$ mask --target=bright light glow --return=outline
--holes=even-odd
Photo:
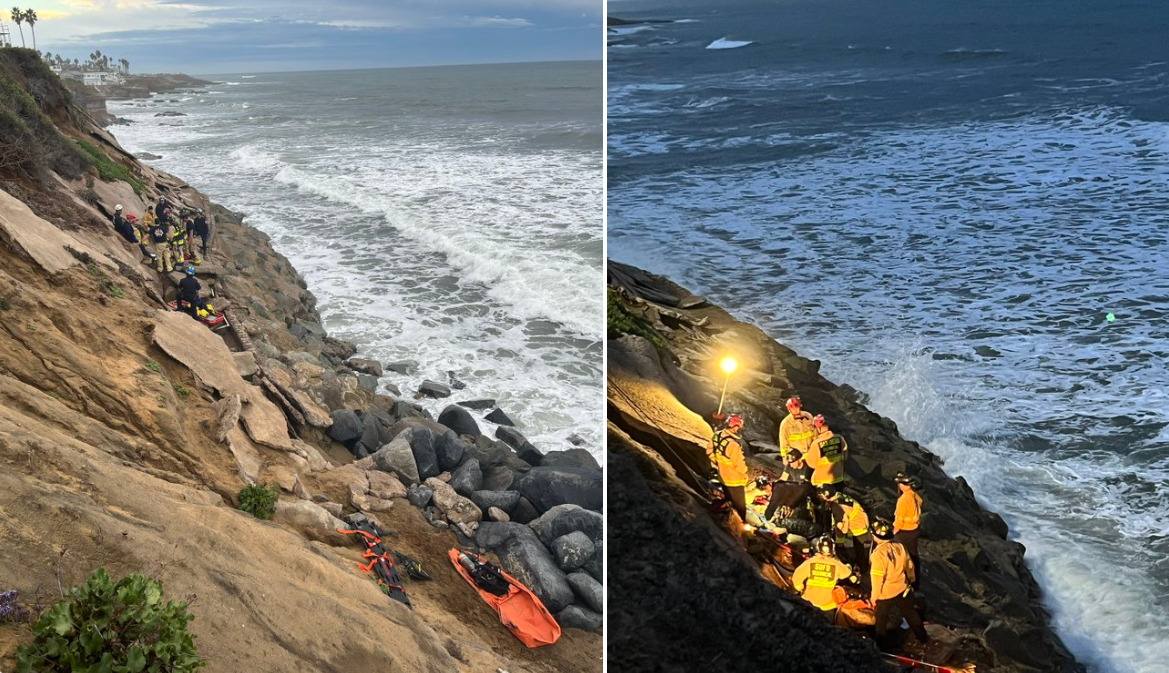
[[[727,357],[722,360],[720,364],[720,368],[728,375],[734,372],[737,367],[737,363],[735,359],[731,357]]]

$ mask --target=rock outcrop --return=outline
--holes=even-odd
[[[716,363],[727,350],[736,353],[740,369],[727,395],[727,406],[746,417],[745,439],[756,449],[747,459],[751,476],[778,476],[774,441],[788,395],[800,393],[806,409],[827,415],[852,448],[846,466],[846,491],[858,497],[869,512],[891,518],[896,494],[892,477],[901,470],[920,476],[925,507],[921,542],[921,593],[928,607],[928,620],[943,627],[952,663],[975,662],[980,670],[1065,673],[1081,670],[1052,629],[1037,586],[1023,560],[1023,546],[1008,539],[1002,519],[980,507],[964,480],[947,477],[938,457],[900,436],[894,424],[863,407],[855,390],[829,382],[817,373],[819,366],[665,279],[610,261],[610,289],[639,334],[610,334],[608,350],[608,541],[622,568],[609,588],[610,632],[608,665],[624,670],[710,660],[730,642],[757,642],[760,647],[740,649],[707,670],[749,670],[782,661],[789,670],[882,670],[874,649],[845,630],[828,627],[810,607],[772,585],[764,555],[734,515],[712,514],[707,510],[709,465],[705,452],[722,382]],[[546,536],[559,536],[558,519],[538,526]],[[1027,642],[1027,656],[1007,642]]]

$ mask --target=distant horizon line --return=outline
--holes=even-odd
[[[185,75],[196,78],[217,76],[303,73],[338,72],[391,69],[413,69],[462,67],[558,63],[604,63],[604,58],[588,59],[572,58],[574,59],[528,60],[443,64],[357,67],[298,70],[278,70],[274,71],[246,70],[235,72],[198,73],[190,72],[151,72],[127,73],[131,76],[138,76]]]

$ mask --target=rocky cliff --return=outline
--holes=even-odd
[[[858,392],[820,377],[816,360],[812,362],[665,279],[610,261],[608,380],[609,546],[622,568],[611,583],[609,664],[619,670],[690,670],[688,662],[703,661],[702,670],[748,670],[784,662],[783,670],[880,670],[877,649],[848,631],[832,628],[813,609],[772,584],[784,585],[766,564],[770,550],[742,528],[737,515],[712,514],[706,506],[709,466],[704,451],[724,379],[717,362],[728,353],[740,364],[729,383],[726,407],[745,416],[751,475],[779,475],[776,436],[786,397],[798,393],[809,411],[826,415],[849,443],[847,492],[859,498],[869,513],[892,518],[896,494],[893,476],[902,471],[920,476],[925,504],[920,545],[922,576],[919,595],[935,644],[919,655],[935,664],[975,664],[981,672],[1082,672],[1051,627],[1038,587],[1024,562],[1024,547],[1011,539],[1002,518],[980,507],[965,481],[948,477],[938,456],[900,436],[894,423],[864,408]]]
[[[354,346],[327,336],[305,283],[263,235],[180,180],[137,163],[73,99],[30,49],[0,51],[0,318],[0,591],[16,589],[27,603],[48,604],[103,565],[115,578],[137,570],[163,580],[168,598],[192,600],[192,630],[208,671],[260,670],[267,671],[572,671],[601,669],[601,636],[572,627],[552,646],[530,651],[509,634],[447,562],[446,551],[461,543],[470,546],[487,507],[455,491],[475,482],[475,471],[491,472],[513,513],[526,501],[530,519],[544,518],[556,502],[534,466],[506,442],[480,435],[475,417],[454,412],[436,422],[410,400],[377,394],[381,365],[355,358]],[[136,214],[160,194],[183,206],[204,208],[213,215],[213,240],[199,277],[212,303],[226,309],[232,328],[217,332],[165,306],[175,293],[175,277],[158,273],[108,225],[115,203]],[[356,566],[361,549],[334,529],[356,515],[373,519],[392,534],[387,545],[419,559],[435,581],[407,583],[414,610],[388,598]],[[251,482],[277,485],[282,493],[274,521],[261,521],[236,509],[240,489]],[[27,624],[0,623],[0,670],[14,670],[14,648],[32,636]],[[546,575],[552,552],[543,547],[503,561],[518,575],[535,567]],[[586,603],[573,586],[566,595],[556,586],[558,607],[582,612]],[[599,471],[562,509],[599,491]],[[427,476],[431,496],[410,506],[411,499]],[[362,463],[354,455],[363,441],[374,455]],[[600,552],[586,560],[599,575]]]

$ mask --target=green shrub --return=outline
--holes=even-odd
[[[107,181],[123,181],[129,183],[137,195],[141,196],[145,189],[145,184],[139,179],[130,173],[128,168],[112,160],[94,144],[76,138],[75,142],[77,146],[93,166],[97,169],[102,180]]]
[[[186,628],[194,618],[186,610],[188,604],[176,601],[162,602],[163,583],[136,572],[114,583],[104,568],[98,568],[83,586],[70,589],[65,600],[51,607],[33,624],[34,640],[32,644],[20,646],[17,651],[17,672],[22,673],[69,671],[99,671],[113,673],[138,673],[142,671],[166,671],[172,673],[191,673],[206,665],[198,656],[193,637]]]
[[[11,309],[11,304],[7,297],[0,295],[0,311],[6,311]]]
[[[172,382],[172,388],[178,395],[182,397],[186,397],[190,394],[190,390],[186,388],[180,383],[176,382]]]
[[[260,519],[268,520],[273,517],[279,492],[278,488],[256,484],[252,484],[241,490],[239,494],[240,504],[238,508]]]
[[[664,349],[666,345],[662,339],[644,318],[635,315],[628,311],[617,293],[610,286],[608,290],[607,303],[607,329],[610,337],[615,337],[621,334],[634,334],[644,337],[660,349]]]
[[[162,369],[160,364],[155,361],[148,359],[145,364],[146,368],[153,372],[157,373],[161,373]]]

